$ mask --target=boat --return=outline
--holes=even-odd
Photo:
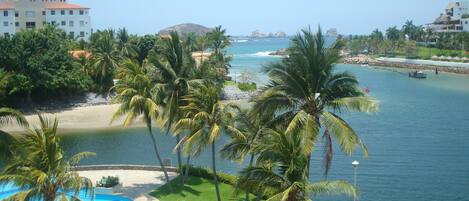
[[[427,78],[427,74],[426,74],[421,71],[413,71],[415,72],[410,72],[409,75],[409,77],[420,79],[425,79]]]
[[[361,66],[364,67],[368,67],[369,65],[369,63],[368,62],[365,62],[361,63]]]

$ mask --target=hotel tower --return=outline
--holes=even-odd
[[[82,6],[68,3],[67,0],[0,0],[0,35],[8,36],[25,29],[35,29],[40,28],[47,24],[54,25],[63,30],[71,37],[81,39],[87,40],[92,32],[89,12],[89,8]]]

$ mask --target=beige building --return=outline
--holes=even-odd
[[[0,0],[0,34],[5,35],[12,35],[19,31],[26,29],[35,29],[40,28],[47,24],[54,25],[63,30],[73,38],[81,38],[87,40],[92,32],[89,12],[89,8],[82,6],[68,3],[67,0]]]

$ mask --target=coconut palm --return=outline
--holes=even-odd
[[[226,30],[221,27],[222,26],[216,26],[214,30],[208,33],[207,34],[210,46],[213,50],[215,55],[220,55],[222,50],[230,45],[230,37],[226,35]]]
[[[163,38],[161,42],[160,53],[163,61],[153,60],[160,73],[160,78],[159,82],[156,86],[158,96],[163,97],[162,104],[164,109],[162,115],[167,132],[169,133],[174,123],[176,123],[182,114],[179,109],[180,105],[180,98],[186,95],[189,89],[189,83],[194,82],[192,78],[195,63],[189,52],[185,51],[182,43],[177,32],[171,32],[169,38]],[[182,169],[181,154],[179,148],[177,150],[178,167]],[[180,141],[180,136],[176,135],[177,145]]]
[[[434,33],[432,28],[428,27],[427,28],[425,31],[425,37],[426,45],[429,50],[429,57],[432,57],[431,52],[432,51],[431,48],[430,43],[431,41],[434,37]]]
[[[133,45],[130,41],[130,36],[126,28],[121,28],[123,29],[119,29],[117,33],[117,47],[122,57],[129,58],[134,58],[136,55],[135,47]]]
[[[331,164],[333,149],[333,138],[337,141],[342,152],[351,155],[355,150],[357,146],[361,148],[366,157],[368,151],[357,134],[346,121],[338,115],[342,112],[350,111],[367,112],[375,112],[378,107],[378,102],[360,89],[356,77],[346,72],[336,72],[334,65],[339,59],[338,49],[333,46],[327,47],[320,29],[315,36],[310,30],[304,30],[292,39],[292,45],[288,50],[289,56],[276,63],[268,64],[263,70],[268,73],[270,81],[255,100],[253,107],[253,112],[268,116],[274,116],[278,125],[286,126],[288,130],[299,129],[304,129],[318,134],[320,127],[324,129],[323,139],[325,140],[326,149],[324,159],[325,175],[327,175]],[[319,137],[314,137],[311,141],[318,141]]]
[[[201,53],[200,56],[199,65],[200,67],[203,63],[204,59],[204,52],[207,48],[208,44],[208,39],[206,35],[203,35],[196,38],[196,44],[197,48],[200,52]]]
[[[93,71],[93,77],[100,86],[102,92],[106,92],[113,84],[114,72],[119,66],[121,59],[120,54],[116,47],[112,32],[101,32],[97,40],[94,44],[95,45],[92,51],[92,58],[94,70]]]
[[[254,164],[255,154],[253,153],[253,149],[256,143],[259,143],[258,139],[262,136],[262,132],[267,129],[268,123],[268,119],[264,119],[267,118],[257,115],[249,114],[249,111],[236,111],[236,114],[231,122],[231,124],[226,126],[226,132],[230,138],[227,144],[224,145],[220,152],[221,152],[222,157],[235,161],[242,162],[249,156],[249,160],[248,167],[252,167]],[[246,189],[246,201],[249,201],[250,189]]]
[[[158,150],[156,139],[152,131],[152,121],[159,117],[160,111],[158,104],[154,100],[153,90],[154,86],[150,77],[147,72],[148,68],[147,64],[140,65],[128,59],[127,58],[119,72],[119,74],[122,79],[113,89],[117,92],[116,100],[121,104],[119,108],[115,113],[111,121],[113,121],[122,116],[126,116],[122,126],[127,127],[133,123],[137,118],[142,117],[142,121],[146,124],[150,137],[152,141],[153,149],[163,171],[170,191],[172,191],[170,180]]]
[[[87,196],[93,197],[92,184],[90,180],[81,177],[75,172],[70,169],[77,165],[81,159],[95,154],[88,152],[83,152],[66,159],[63,150],[60,146],[60,140],[57,135],[58,119],[51,120],[45,119],[39,115],[41,127],[32,129],[26,134],[15,139],[14,146],[14,158],[8,162],[0,176],[0,183],[5,184],[12,183],[22,189],[4,200],[42,200],[46,201],[65,200],[80,200],[78,197],[81,189],[86,189]]]
[[[261,190],[269,197],[268,201],[302,201],[311,200],[312,196],[321,195],[338,195],[345,194],[356,198],[358,195],[357,190],[350,184],[344,181],[323,181],[316,183],[311,183],[308,176],[309,156],[314,147],[314,143],[310,139],[315,137],[316,133],[303,130],[285,130],[265,129],[261,139],[253,150],[258,154],[257,161],[257,166],[244,168],[240,174],[239,185],[258,191]]]
[[[393,50],[393,54],[395,54],[395,51],[396,43],[400,38],[400,32],[397,28],[396,26],[392,27],[391,27],[386,30],[386,35],[387,39],[392,41]]]
[[[230,104],[224,106],[220,101],[221,89],[212,83],[207,82],[203,83],[195,84],[195,89],[188,94],[182,100],[188,104],[180,107],[186,114],[186,118],[182,118],[176,125],[176,127],[185,128],[191,132],[187,137],[183,139],[183,149],[186,153],[191,152],[197,157],[203,149],[208,146],[211,146],[212,166],[216,193],[218,201],[221,201],[216,165],[216,141],[220,138],[223,128],[228,125],[226,122],[234,116],[234,110],[235,106]]]
[[[26,128],[28,126],[28,122],[27,121],[22,113],[16,110],[9,108],[0,108],[0,127],[8,125],[14,123],[16,123],[21,126]],[[9,159],[11,159],[13,153],[12,152],[12,147],[14,140],[14,138],[9,134],[1,130],[0,131],[0,161],[5,161]]]

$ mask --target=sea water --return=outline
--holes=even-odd
[[[354,113],[341,114],[361,136],[369,151],[369,157],[365,158],[358,153],[351,156],[345,156],[336,147],[331,171],[327,179],[341,179],[353,183],[352,160],[359,160],[360,164],[357,170],[357,185],[361,194],[360,200],[367,201],[464,201],[469,199],[469,76],[443,74],[435,75],[430,72],[428,79],[422,80],[409,78],[406,73],[391,69],[366,68],[355,65],[345,65],[339,64],[336,71],[349,71],[357,76],[362,87],[370,89],[370,94],[380,100],[381,109],[377,114],[369,115]],[[97,156],[84,160],[84,164],[145,164],[158,165],[146,129],[121,129],[113,131],[95,131],[88,134],[78,133],[64,136],[63,143],[70,154],[82,151],[95,151]],[[288,39],[260,39],[233,43],[228,53],[234,57],[231,72],[252,71],[258,75],[260,82],[265,82],[268,78],[260,72],[262,65],[279,60],[281,58],[265,54],[288,46]],[[156,131],[160,153],[165,158],[171,158],[173,165],[178,164],[173,148],[176,141],[170,136],[166,136]],[[313,181],[323,180],[322,156],[323,150],[320,143],[313,155],[311,177]],[[231,173],[236,173],[245,165],[218,159],[217,166],[220,170]],[[211,159],[207,149],[201,156],[193,160],[196,165],[210,167]],[[318,200],[352,200],[345,197],[319,197]],[[227,139],[223,136],[216,146],[220,148]]]

